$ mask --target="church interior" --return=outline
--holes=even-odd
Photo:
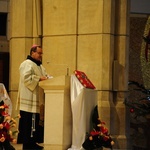
[[[39,86],[43,91],[45,95],[45,105],[43,140],[44,150],[82,150],[86,133],[89,132],[91,115],[96,105],[100,120],[107,128],[113,142],[112,147],[105,146],[88,149],[89,150],[105,150],[109,149],[118,150],[149,150],[150,144],[150,75],[150,16],[150,4],[149,0],[66,0],[0,0],[0,82],[11,100],[12,108],[12,117],[18,116],[19,111],[16,107],[19,81],[19,66],[22,61],[26,59],[30,49],[33,44],[41,45],[43,50],[42,64],[53,78],[39,83]],[[83,85],[77,74],[82,78],[86,77],[90,83],[90,88]],[[22,143],[13,144],[16,150],[22,150]],[[0,86],[0,95],[2,91]]]

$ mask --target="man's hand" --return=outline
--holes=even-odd
[[[47,77],[43,76],[39,78],[41,79],[38,81],[42,81],[47,79]]]

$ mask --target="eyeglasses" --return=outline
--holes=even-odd
[[[40,55],[44,54],[41,52],[37,52],[36,50],[36,54],[37,53]]]

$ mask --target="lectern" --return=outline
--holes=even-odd
[[[44,145],[48,145],[51,147],[56,150],[66,150],[71,145],[72,133],[72,115],[71,111],[70,92],[70,76],[59,76],[51,79],[45,80],[40,82],[39,85],[43,90],[44,88],[45,98],[45,102],[44,129]]]

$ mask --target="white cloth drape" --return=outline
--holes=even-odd
[[[73,120],[72,135],[72,146],[67,150],[79,150],[83,149],[82,146],[83,142],[85,141],[86,133],[90,131],[91,129],[91,118],[92,112],[97,104],[97,91],[92,89],[88,89],[83,86],[76,77],[77,76],[73,75],[71,77],[71,98],[72,116]]]
[[[3,99],[4,103],[8,106],[8,114],[11,115],[12,111],[12,103],[9,96],[3,83],[0,83],[0,103]]]

